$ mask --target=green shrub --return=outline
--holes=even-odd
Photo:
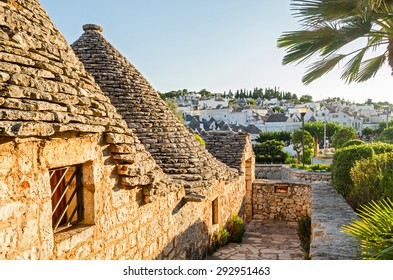
[[[284,142],[276,140],[266,140],[266,141],[260,144],[255,145],[254,150],[255,155],[257,164],[258,163],[285,163],[287,159],[289,156],[289,154],[282,151],[282,149],[284,146]]]
[[[197,134],[193,134],[193,135],[196,139],[197,140],[198,140],[201,145],[201,146],[205,146],[205,142],[201,136]]]
[[[347,200],[351,206],[355,209],[359,207],[359,205],[368,203],[374,200],[379,200],[387,197],[393,200],[393,153],[387,153],[374,156],[374,157],[357,161],[351,169],[350,173],[353,184],[353,190],[348,195]]]
[[[220,228],[221,246],[224,246],[229,242],[230,234],[227,229],[223,228]]]
[[[209,252],[211,254],[216,251],[221,247],[226,245],[229,242],[230,234],[225,228],[220,227],[219,231],[214,232],[212,238],[212,240]]]
[[[342,226],[342,231],[352,236],[361,241],[362,254],[363,259],[386,260],[393,260],[393,202],[388,199],[375,202],[375,201],[360,207],[358,215],[361,218],[353,221],[348,225]]]
[[[314,171],[315,172],[331,172],[331,165],[329,164],[324,164],[320,163],[318,164],[314,164],[310,166],[310,170]]]
[[[333,157],[332,169],[331,172],[332,179],[332,183],[337,192],[341,194],[346,198],[348,194],[352,191],[353,187],[353,183],[349,173],[351,169],[357,161],[363,159],[372,157],[376,154],[380,154],[393,151],[393,145],[377,142],[375,143],[365,144],[363,145],[351,146],[337,150]]]
[[[275,140],[282,141],[285,143],[289,144],[289,143],[291,140],[291,132],[287,131],[281,131],[279,132],[259,132],[259,136],[255,139],[256,142],[263,143],[269,140]]]
[[[288,157],[285,162],[285,164],[295,164],[296,163],[296,159],[292,157]]]
[[[350,140],[344,143],[342,147],[343,148],[350,146],[356,145],[360,145],[365,144],[365,142],[359,139],[352,139],[354,140]]]
[[[319,164],[308,165],[296,164],[291,164],[290,167],[292,168],[296,168],[310,171],[317,172],[331,172],[331,164],[323,164],[319,163]]]
[[[231,242],[235,242],[239,243],[242,241],[245,231],[245,225],[243,221],[238,215],[235,215],[231,217],[231,218],[228,222],[227,227],[226,227],[230,235],[229,241]]]
[[[297,231],[303,251],[304,255],[304,259],[310,259],[309,253],[310,253],[311,232],[311,219],[309,215],[307,215],[297,219],[297,223],[298,227],[297,226]]]

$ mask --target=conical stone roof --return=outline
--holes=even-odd
[[[77,58],[61,34],[55,27],[44,10],[37,1],[0,1],[0,105],[1,135],[16,136],[47,136],[59,132],[69,131],[96,132],[125,130],[126,125],[110,102],[97,85],[91,75],[86,72],[83,65]]]
[[[67,132],[68,137],[74,137],[79,133],[105,133],[106,142],[111,144],[111,153],[116,163],[121,183],[128,186],[145,186],[144,193],[148,193],[153,188],[157,187],[164,174],[150,154],[144,148],[111,103],[109,98],[103,93],[92,77],[86,70],[62,35],[56,28],[40,4],[35,0],[9,0],[0,2],[0,135],[1,141],[18,137],[50,137],[54,135],[60,136]]]
[[[111,101],[128,125],[156,160],[165,173],[171,174],[173,178],[191,181],[200,181],[216,178],[227,178],[234,175],[234,171],[214,158],[195,138],[171,111],[165,102],[134,66],[101,35],[102,28],[96,25],[88,24],[83,27],[85,31],[78,40],[71,45],[80,60],[84,63],[86,70],[92,74],[104,93],[110,97]]]

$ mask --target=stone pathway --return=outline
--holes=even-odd
[[[297,222],[263,220],[254,220],[246,226],[246,230],[242,244],[231,243],[221,248],[212,255],[207,257],[208,260],[303,260],[303,253],[297,233]]]

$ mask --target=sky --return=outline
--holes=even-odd
[[[163,92],[185,89],[196,91],[204,89],[214,92],[221,92],[232,90],[274,87],[300,95],[308,94],[312,96],[315,101],[330,97],[339,97],[354,102],[362,103],[370,97],[374,102],[385,101],[393,102],[391,87],[393,80],[390,70],[387,66],[381,69],[377,75],[368,82],[347,84],[340,78],[340,72],[338,68],[307,86],[302,84],[301,79],[305,72],[307,64],[281,65],[285,50],[277,48],[277,39],[283,32],[298,30],[299,25],[290,8],[290,0],[164,0],[50,0],[39,0],[56,26],[71,45],[83,32],[82,25],[88,23],[98,24],[103,27],[103,35],[116,48],[138,69],[157,91]]]

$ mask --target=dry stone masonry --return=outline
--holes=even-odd
[[[307,215],[311,216],[311,188],[309,184],[282,181],[266,180],[255,180],[253,186],[253,218],[260,220],[276,220],[295,221],[299,218]]]
[[[256,178],[261,179],[273,179],[278,180],[283,178],[282,173],[283,165],[281,164],[256,164],[255,169]]]
[[[253,217],[256,219],[267,220],[293,220],[306,214],[311,217],[312,225],[312,230],[310,254],[311,258],[317,260],[342,260],[357,259],[361,258],[360,251],[360,244],[353,238],[340,230],[343,225],[347,224],[356,218],[354,211],[346,202],[342,196],[338,194],[330,184],[331,180],[330,173],[324,172],[312,172],[299,170],[282,165],[256,165],[256,170],[257,178],[265,177],[271,179],[258,179],[254,181],[253,188]],[[281,179],[276,178],[281,174]]]
[[[250,141],[250,134],[242,132],[236,133],[232,131],[210,131],[207,136],[206,147],[211,154],[216,158],[230,167],[237,169],[239,171],[244,171],[244,166],[242,166],[246,159],[253,157],[252,147],[253,146],[249,145]]]
[[[206,255],[213,231],[224,225],[231,215],[244,213],[246,197],[253,174],[232,169],[217,160],[200,145],[175,118],[162,100],[134,67],[102,38],[99,26],[85,25],[85,33],[74,46],[90,75],[41,6],[36,0],[0,0],[0,259],[201,259]],[[56,179],[58,168],[78,170],[78,181],[69,185],[71,190],[78,189],[78,223],[56,231],[53,223],[55,204],[60,201],[52,187],[52,174],[60,186],[63,179]],[[245,162],[240,165],[251,170],[253,166],[252,155],[242,156]],[[244,154],[249,153],[250,142],[245,142]],[[213,226],[212,215],[214,210],[217,218]],[[68,198],[74,196],[66,190],[64,194]],[[212,209],[212,200],[216,201],[217,209]]]
[[[325,183],[317,182],[312,184],[312,197],[313,195],[312,206],[313,212],[311,217],[312,219],[312,233],[310,251],[311,258],[317,260],[352,260],[361,258],[360,245],[358,241],[351,236],[340,231],[341,227],[345,224],[349,224],[353,220],[357,218],[351,207],[346,202],[343,197],[336,192],[333,187]]]

